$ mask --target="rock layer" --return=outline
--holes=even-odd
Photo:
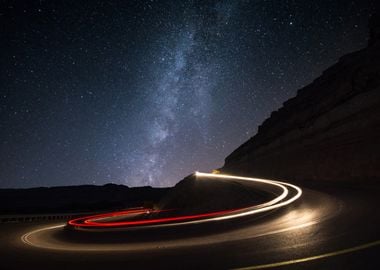
[[[257,134],[238,148],[226,158],[223,171],[277,179],[300,180],[355,181],[380,180],[380,27],[380,16],[374,16],[370,23],[370,36],[367,48],[344,56],[312,83],[298,91],[296,97],[290,99],[284,103],[282,108],[272,113],[270,117],[259,127]]]

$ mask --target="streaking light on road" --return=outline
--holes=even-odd
[[[198,178],[206,177],[209,178],[248,181],[264,184],[278,188],[282,191],[278,196],[271,200],[262,204],[243,208],[217,211],[191,215],[176,215],[167,217],[153,218],[147,218],[142,214],[151,213],[169,212],[171,210],[157,210],[145,208],[135,209],[77,218],[69,221],[68,225],[76,229],[97,228],[105,229],[106,228],[138,228],[175,226],[198,223],[212,222],[237,218],[261,213],[286,206],[298,199],[302,195],[302,190],[298,187],[288,183],[277,181],[257,178],[243,177],[230,175],[207,173],[203,173],[196,171],[194,175]],[[142,218],[133,220],[114,221],[115,218],[122,217],[124,218],[135,214],[141,214]]]

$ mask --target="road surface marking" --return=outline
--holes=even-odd
[[[380,240],[376,241],[357,246],[345,249],[332,252],[318,255],[309,257],[292,260],[273,263],[258,265],[240,268],[235,268],[238,270],[248,270],[263,269],[277,267],[289,265],[306,262],[316,260],[322,259],[326,258],[345,254],[365,249],[380,245]]]

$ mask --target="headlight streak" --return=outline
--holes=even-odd
[[[260,213],[276,209],[288,205],[298,199],[302,194],[302,190],[297,186],[287,183],[278,181],[263,179],[219,174],[215,174],[196,172],[195,174],[197,178],[208,177],[206,178],[233,179],[256,182],[273,186],[281,189],[282,193],[274,199],[262,204],[243,208],[204,213],[200,214],[176,216],[163,218],[146,219],[130,221],[108,222],[96,222],[100,220],[104,221],[108,218],[112,218],[120,216],[127,216],[132,214],[157,213],[170,210],[158,210],[143,208],[102,214],[74,219],[69,221],[68,225],[77,229],[96,228],[102,229],[109,228],[127,229],[132,228],[134,229],[139,228],[177,226],[189,224],[195,224],[225,220],[243,217]],[[294,190],[297,193],[289,198],[289,188]]]
[[[46,248],[46,246],[37,244],[34,242],[30,240],[30,237],[35,234],[37,234],[44,231],[52,230],[60,228],[62,228],[66,225],[64,224],[60,224],[58,225],[52,226],[40,228],[41,229],[34,230],[25,234],[21,236],[21,241],[25,244],[36,247],[41,248]]]

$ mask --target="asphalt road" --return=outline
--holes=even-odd
[[[257,216],[211,223],[189,225],[171,228],[163,228],[138,231],[115,232],[111,234],[92,232],[79,235],[70,231],[63,230],[62,223],[53,222],[0,224],[0,269],[178,269],[233,269],[237,268],[262,269],[380,269],[380,213],[378,206],[380,191],[379,186],[358,186],[350,185],[297,183],[303,190],[302,197],[288,206]],[[32,233],[27,239],[32,243],[25,243],[25,236]]]

